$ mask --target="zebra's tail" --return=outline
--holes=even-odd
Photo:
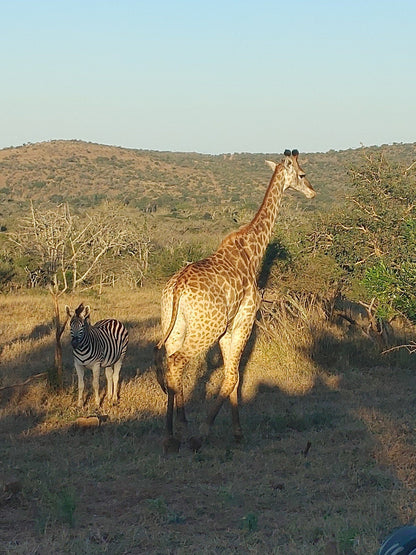
[[[154,348],[154,362],[156,370],[156,374],[157,380],[162,390],[167,393],[166,371],[165,360],[166,350],[163,343],[161,346],[157,345]]]

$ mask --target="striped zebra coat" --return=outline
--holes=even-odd
[[[78,379],[78,406],[82,407],[84,403],[84,371],[86,367],[92,370],[93,380],[93,388],[96,405],[100,405],[99,385],[100,369],[105,368],[107,384],[107,399],[115,403],[118,399],[118,386],[121,366],[126,353],[128,342],[128,332],[124,325],[116,319],[110,319],[100,320],[91,326],[90,319],[90,309],[81,303],[72,315],[70,308],[66,305],[66,311],[70,321],[71,344],[73,349],[74,363]]]

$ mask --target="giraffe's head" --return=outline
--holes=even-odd
[[[298,150],[292,150],[286,149],[284,153],[284,158],[280,164],[276,164],[275,162],[267,161],[266,162],[273,170],[275,172],[281,172],[284,182],[284,190],[290,188],[303,193],[307,198],[311,198],[315,197],[316,193],[309,181],[306,177],[305,173],[298,163],[298,158],[299,154]]]
[[[81,303],[75,310],[73,314],[68,306],[66,306],[66,311],[67,315],[70,319],[70,326],[71,344],[73,348],[76,348],[80,343],[85,333],[85,327],[89,322],[90,310],[90,306],[85,306]]]

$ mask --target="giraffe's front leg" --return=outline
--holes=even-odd
[[[239,381],[239,374],[238,363],[233,366],[224,367],[224,379],[217,398],[208,414],[207,420],[201,427],[201,432],[203,436],[207,436],[224,402],[228,398],[230,398],[232,410],[232,417],[234,437],[238,440],[242,440],[242,432],[239,418],[237,394]]]
[[[232,421],[233,431],[236,441],[241,441],[243,438],[243,434],[240,422],[238,400],[238,390],[239,380],[238,380],[232,392],[229,397],[231,405]]]
[[[232,421],[234,437],[238,440],[241,440],[243,436],[239,417],[238,398],[239,370],[239,358],[236,362],[237,368],[236,372],[232,373],[228,373],[228,379],[231,383],[227,388],[227,384],[223,384],[223,388],[227,391],[218,397],[217,405],[211,414],[211,419],[215,418],[213,414],[215,410],[219,411],[229,389],[235,384],[231,392],[228,396],[230,400],[231,405]],[[225,375],[226,377],[232,361],[231,352],[233,335],[231,331],[228,331],[220,338],[219,343],[223,359]],[[208,424],[212,425],[213,421]]]

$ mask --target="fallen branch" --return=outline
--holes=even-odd
[[[386,350],[382,351],[382,354],[384,354],[400,349],[405,348],[410,354],[414,354],[416,351],[416,343],[410,343],[412,344],[405,345],[401,345],[395,346]]]
[[[24,382],[10,385],[6,386],[0,387],[0,391],[3,391],[9,389],[26,385],[32,381],[39,378],[47,376],[47,372],[41,372],[30,377],[26,380]]]

